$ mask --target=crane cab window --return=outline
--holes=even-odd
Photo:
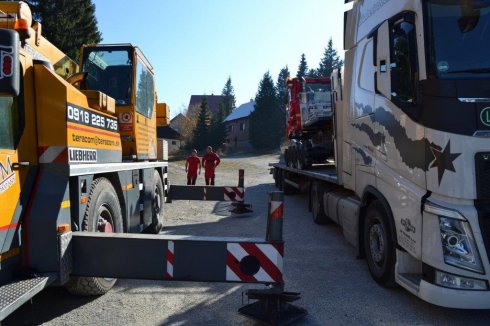
[[[148,118],[152,116],[155,103],[154,88],[154,82],[152,73],[138,60],[137,62],[136,77],[136,111],[141,114]]]
[[[0,149],[15,149],[15,141],[17,137],[18,132],[19,118],[19,108],[18,101],[16,97],[0,97]]]
[[[117,106],[130,105],[132,76],[132,51],[130,47],[99,48],[95,47],[93,48],[85,48],[83,54],[83,71],[87,73],[87,77],[85,83],[86,89],[96,90],[100,91],[115,99]]]
[[[17,96],[0,96],[0,149],[9,149],[11,150],[16,149],[21,137],[24,127],[24,112],[23,89],[23,77],[22,68],[21,68],[20,87],[20,94]]]

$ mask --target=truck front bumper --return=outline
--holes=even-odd
[[[490,290],[463,290],[447,288],[435,285],[423,280],[422,280],[419,287],[418,297],[428,302],[436,305],[450,308],[469,309],[490,309]]]

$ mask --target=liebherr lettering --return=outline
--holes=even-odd
[[[93,163],[97,162],[97,150],[86,149],[76,148],[69,148],[69,162],[86,163]]]

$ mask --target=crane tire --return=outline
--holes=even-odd
[[[121,208],[117,194],[111,183],[107,178],[102,177],[94,180],[91,186],[86,209],[81,229],[82,231],[101,232],[110,232],[123,233],[123,226]],[[66,289],[72,294],[88,296],[99,295],[105,294],[113,287],[117,280],[114,278],[88,277],[76,277],[72,277],[65,285]]]

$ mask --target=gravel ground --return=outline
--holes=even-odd
[[[377,285],[371,278],[364,260],[357,260],[353,250],[343,238],[340,228],[336,226],[319,226],[314,224],[308,211],[306,195],[294,195],[285,198],[284,231],[286,249],[284,262],[286,291],[302,292],[302,299],[294,303],[308,310],[309,315],[296,325],[486,325],[490,324],[490,311],[475,311],[447,309],[425,303],[401,288],[385,289]],[[249,285],[131,280],[119,280],[114,289],[104,296],[94,298],[76,297],[69,295],[61,288],[48,288],[4,321],[3,325],[163,325],[256,325],[252,321],[238,314],[237,310],[242,304],[242,291],[253,288],[264,288],[260,285]],[[276,160],[278,156],[266,155],[255,157],[237,157],[224,159],[217,172],[217,185],[237,185],[239,167],[245,169],[246,201],[252,203],[254,212],[245,217],[234,217],[227,211],[231,208],[227,203],[176,201],[166,206],[167,217],[164,234],[185,234],[207,236],[226,236],[263,237],[265,233],[267,209],[267,193],[275,190],[272,177],[268,174],[267,163]],[[185,179],[183,162],[170,163],[169,177],[173,184],[183,184]],[[202,174],[198,179],[198,184],[204,183]]]

